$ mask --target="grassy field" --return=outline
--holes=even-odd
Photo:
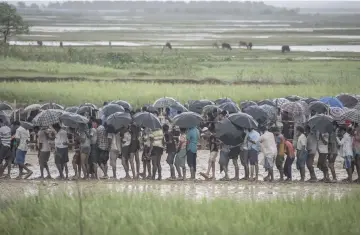
[[[129,234],[136,235],[146,234],[163,235],[192,234],[196,235],[245,234],[249,235],[256,234],[265,234],[269,235],[290,234],[298,235],[309,234],[327,234],[331,235],[348,234],[352,235],[360,233],[360,209],[359,192],[354,192],[340,199],[330,198],[316,198],[280,200],[261,202],[254,202],[250,201],[236,202],[232,200],[224,199],[197,202],[179,198],[169,197],[165,200],[157,196],[145,194],[140,195],[124,194],[100,194],[82,195],[80,211],[80,202],[76,196],[72,197],[59,193],[55,196],[37,196],[19,200],[1,202],[0,223],[4,225],[0,227],[0,234],[8,235],[13,234],[32,234],[36,235],[49,234],[65,235],[74,234]]]

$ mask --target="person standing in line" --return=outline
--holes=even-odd
[[[38,157],[40,169],[41,179],[44,179],[44,168],[46,169],[47,173],[47,179],[51,179],[51,176],[49,168],[48,163],[50,156],[51,150],[49,142],[50,138],[51,139],[50,135],[52,135],[51,130],[48,128],[41,128],[38,133],[38,149],[39,149],[38,153]]]
[[[331,172],[332,176],[332,181],[333,183],[337,182],[337,178],[334,165],[335,163],[336,157],[338,156],[339,146],[337,141],[337,137],[338,125],[335,121],[333,124],[333,129],[329,137],[329,147],[328,162],[328,166]]]
[[[98,157],[98,163],[100,167],[103,172],[103,179],[108,179],[108,168],[107,163],[109,159],[109,145],[108,136],[104,125],[101,125],[101,121],[99,120],[97,120],[98,127],[97,128],[97,137]]]
[[[235,176],[230,180],[234,180],[238,181],[239,179],[239,173],[238,158],[239,154],[240,156],[241,146],[239,145],[235,146],[233,146],[230,148],[229,155],[229,159],[232,159],[232,162],[234,166],[235,170]],[[228,170],[228,167],[227,168]]]
[[[231,146],[227,145],[223,143],[221,143],[220,146],[221,146],[220,153],[219,163],[220,165],[220,172],[224,171],[225,175],[224,177],[219,180],[224,181],[228,181],[229,179],[228,173],[229,155]]]
[[[110,144],[110,149],[109,155],[110,161],[110,166],[112,167],[112,171],[113,173],[112,178],[115,179],[117,178],[116,171],[116,162],[119,157],[120,157],[121,151],[121,139],[119,131],[118,133],[109,133],[108,136],[108,141]]]
[[[187,148],[186,129],[184,128],[180,128],[180,132],[178,144],[176,157],[175,160],[175,165],[178,175],[178,180],[186,180],[186,168],[185,164],[187,155]],[[182,168],[182,172],[181,170]]]
[[[264,157],[264,167],[268,174],[264,179],[264,181],[268,181],[272,182],[274,179],[274,175],[273,168],[275,159],[277,155],[277,147],[275,139],[273,133],[269,132],[267,128],[263,126],[262,130],[263,134],[261,135],[259,139],[259,143],[261,147],[261,152],[263,153]]]
[[[240,180],[249,180],[249,166],[248,149],[248,143],[247,145],[249,132],[250,131],[246,130],[245,131],[244,141],[241,147],[240,158],[241,163],[244,168],[245,173],[245,177]]]
[[[219,144],[216,137],[215,138],[215,133],[214,124],[212,123],[209,130],[210,131],[209,142],[210,154],[208,162],[208,168],[206,173],[199,173],[207,180],[215,180],[215,166],[216,160],[218,153],[218,146]],[[210,172],[212,169],[212,176],[210,179],[209,176]]]
[[[164,137],[162,129],[157,129],[153,131],[152,132],[150,137],[151,143],[150,149],[151,153],[152,165],[153,170],[152,175],[152,180],[155,180],[155,176],[158,170],[158,176],[157,180],[161,180],[162,178],[161,158],[163,151],[164,141]]]
[[[73,140],[72,147],[73,145],[74,154],[72,160],[72,164],[74,172],[74,176],[71,178],[74,180],[78,180],[81,176],[81,170],[82,172],[81,165],[81,161],[80,142],[80,136],[78,132],[76,132],[76,130],[72,128],[70,128],[69,131],[72,135],[73,136]],[[69,143],[68,147],[69,149],[69,145],[70,145]],[[68,138],[69,140],[69,137]]]
[[[91,150],[88,163],[89,167],[89,173],[93,179],[99,179],[98,176],[97,172],[98,170],[98,156],[97,137],[97,122],[94,120],[88,124],[90,129],[90,145]]]
[[[80,141],[80,165],[83,172],[84,179],[88,179],[89,177],[89,164],[88,164],[91,151],[91,141],[90,130],[86,125],[86,129],[80,131],[79,135]],[[79,177],[81,176],[79,172]]]
[[[11,129],[3,123],[2,119],[0,119],[0,139],[1,143],[0,150],[0,177],[6,178],[10,178],[11,165],[12,161],[11,142]],[[4,176],[3,177],[3,173],[7,166],[8,170],[8,174]],[[4,165],[2,165],[3,160],[4,161]]]
[[[25,164],[26,152],[27,154],[28,147],[27,143],[28,144],[30,136],[29,131],[24,128],[20,125],[16,131],[15,136],[18,145],[17,148],[16,153],[15,162],[19,167],[19,174],[17,178],[15,179],[21,179],[22,173],[24,168],[27,172],[27,173],[24,178],[24,179],[28,179],[33,173]]]
[[[297,160],[296,162],[297,168],[300,172],[301,179],[300,182],[304,182],[305,178],[305,164],[307,160],[307,152],[306,147],[307,143],[307,139],[304,133],[304,128],[300,126],[298,126],[296,127],[297,143]]]
[[[143,146],[142,158],[143,166],[143,172],[139,175],[144,179],[151,179],[152,175],[151,166],[151,156],[150,147],[151,143],[150,138],[150,129],[145,128],[141,133],[141,140],[142,140],[140,144]],[[148,171],[148,176],[147,174]]]
[[[139,179],[140,167],[139,153],[140,147],[139,137],[140,133],[140,128],[135,125],[136,124],[131,124],[130,128],[131,140],[129,161],[132,171],[135,171],[135,175],[135,179]],[[134,169],[134,162],[135,164],[135,170]]]
[[[190,168],[191,175],[191,179],[195,180],[196,168],[196,164],[197,152],[199,137],[200,137],[199,130],[195,127],[191,128],[190,128],[187,133],[187,163]]]
[[[65,168],[65,179],[68,179],[68,168],[67,163],[69,162],[68,151],[68,144],[69,144],[67,132],[63,129],[61,127],[59,123],[57,123],[53,125],[53,127],[56,133],[55,138],[55,149],[56,147],[55,154],[55,163],[59,172],[59,176],[58,179],[64,179],[64,175],[63,173]]]
[[[341,140],[337,137],[338,144],[341,146],[341,156],[344,160],[344,170],[345,168],[348,176],[348,177],[342,181],[352,183],[352,170],[351,163],[353,158],[352,139],[351,135],[352,131],[351,128],[340,127],[340,134],[342,135],[342,139]]]
[[[287,178],[286,181],[292,181],[292,165],[294,161],[295,157],[295,152],[293,144],[288,140],[285,140],[284,144],[285,154],[287,155],[286,160],[284,166],[284,171],[283,169],[284,174]]]
[[[121,148],[122,150],[121,154],[122,158],[122,164],[124,168],[126,174],[125,179],[129,179],[131,178],[129,174],[129,158],[130,152],[129,154],[131,142],[131,136],[130,132],[128,128],[124,128],[121,132],[122,139],[121,140],[122,144]],[[134,178],[134,175],[133,176]]]
[[[314,164],[314,159],[317,152],[317,136],[315,132],[316,131],[311,131],[310,126],[307,125],[306,127],[307,143],[306,141],[307,157],[306,164],[310,174],[310,180],[309,178],[308,182],[317,182],[317,178],[315,172],[313,164]]]
[[[165,141],[167,157],[166,162],[169,164],[170,168],[171,177],[167,179],[171,180],[175,180],[176,179],[175,172],[174,161],[176,153],[176,146],[175,141],[173,137],[173,135],[171,131],[169,131],[169,127],[166,123],[164,126],[163,124],[164,141]]]
[[[285,149],[285,141],[286,141],[284,137],[281,133],[279,129],[280,128],[274,127],[273,131],[274,133],[275,139],[277,146],[277,153],[276,162],[276,166],[279,172],[280,176],[279,182],[284,180],[284,169],[287,167],[284,167]]]
[[[323,172],[323,179],[320,181],[326,182],[330,182],[329,176],[327,163],[327,159],[329,152],[328,153],[329,143],[329,134],[327,133],[319,133],[317,142],[319,155],[317,167]]]
[[[253,129],[252,128],[249,132],[247,139],[248,149],[248,155],[250,164],[251,172],[251,176],[250,180],[253,181],[258,181],[259,166],[258,165],[258,155],[260,150],[259,149],[258,143],[260,136],[260,134],[256,131]]]
[[[358,177],[354,182],[359,183],[360,181],[360,129],[359,124],[356,123],[353,137],[353,143],[354,159],[356,167],[356,169]]]

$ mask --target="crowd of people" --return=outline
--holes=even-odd
[[[90,117],[88,127],[84,129],[77,129],[65,127],[58,123],[48,127],[34,127],[32,131],[36,134],[36,147],[38,154],[41,178],[49,179],[53,177],[50,173],[48,164],[51,153],[54,148],[54,158],[58,173],[57,179],[69,179],[68,165],[70,148],[74,149],[74,155],[72,159],[72,165],[75,174],[72,179],[108,179],[108,163],[111,168],[112,178],[117,178],[117,161],[121,161],[126,179],[139,179],[162,180],[162,172],[161,161],[163,153],[167,155],[166,161],[170,168],[170,175],[169,180],[187,180],[187,165],[189,169],[190,179],[195,179],[197,170],[197,153],[201,139],[208,140],[206,145],[209,150],[208,171],[198,173],[206,180],[215,180],[215,176],[217,159],[224,176],[221,180],[231,180],[228,173],[228,163],[231,159],[235,169],[235,175],[232,180],[244,180],[257,181],[259,173],[259,155],[263,153],[264,159],[263,165],[268,174],[263,181],[275,181],[274,169],[279,170],[280,181],[292,181],[292,165],[295,161],[302,181],[306,181],[306,167],[309,172],[309,181],[335,182],[338,180],[335,170],[335,161],[338,156],[342,157],[347,175],[345,182],[353,182],[352,175],[355,168],[359,177],[355,181],[359,182],[360,134],[359,124],[355,123],[340,126],[334,121],[332,133],[321,133],[314,131],[308,126],[296,126],[295,138],[289,138],[282,128],[275,125],[269,126],[261,125],[256,129],[248,129],[244,130],[243,142],[236,146],[232,146],[222,143],[216,136],[215,124],[228,116],[226,111],[219,112],[215,110],[213,118],[202,125],[203,129],[195,127],[186,129],[173,126],[166,112],[162,128],[153,130],[139,127],[133,123],[116,133],[107,133],[106,122],[100,118]],[[15,163],[19,168],[19,174],[16,179],[29,178],[33,172],[25,162],[30,134],[29,130],[25,128],[17,120],[8,127],[0,118],[0,137],[1,141],[0,156],[0,177],[4,179],[10,178],[12,168]],[[314,158],[318,154],[317,166],[323,173],[323,179],[317,179],[314,168]],[[240,177],[238,160],[239,158],[245,173],[244,177]],[[288,125],[285,120],[283,126]],[[143,110],[138,112],[147,112]]]

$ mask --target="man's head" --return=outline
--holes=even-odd
[[[168,132],[169,130],[169,126],[166,124],[164,124],[163,127],[162,127],[164,132]]]
[[[277,127],[273,127],[272,126],[271,131],[275,136],[279,136],[281,133],[280,134],[280,129]]]
[[[299,136],[302,134],[304,134],[304,128],[300,126],[297,126],[296,129],[296,135]]]
[[[4,123],[2,119],[0,117],[0,127],[4,126]]]
[[[54,124],[52,126],[56,132],[59,132],[61,128],[60,124],[58,123]]]

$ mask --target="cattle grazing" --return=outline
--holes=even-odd
[[[43,42],[41,41],[37,41],[37,45],[39,46],[43,46]]]
[[[253,45],[252,42],[246,43],[248,42],[240,41],[239,43],[239,47],[245,47],[250,50],[251,50]]]
[[[290,52],[290,49],[289,45],[283,45],[282,48],[282,53],[286,52]]]
[[[215,48],[219,49],[219,46],[217,42],[216,42],[212,44],[212,47]]]
[[[252,42],[249,42],[248,47],[246,47],[250,50],[252,50],[253,45]]]
[[[62,49],[63,47],[63,42],[61,40],[59,45]]]
[[[228,43],[222,43],[222,49],[225,49],[232,50],[231,45]]]
[[[172,46],[170,42],[165,42],[167,43],[163,46],[162,51],[163,52],[165,48],[169,48],[168,49],[172,50]]]

